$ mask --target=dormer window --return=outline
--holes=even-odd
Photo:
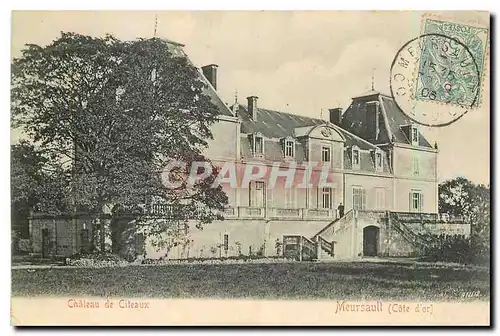
[[[254,156],[262,156],[264,153],[264,139],[261,133],[256,133],[252,135],[252,151]]]
[[[359,168],[360,164],[360,152],[358,147],[357,146],[353,146],[352,149],[352,164],[353,168]]]
[[[382,171],[383,169],[383,157],[382,152],[377,150],[375,153],[375,162],[376,170],[378,171]]]
[[[263,154],[263,138],[261,137],[257,137],[255,138],[254,149],[254,153],[257,154]]]
[[[419,141],[419,135],[418,128],[414,125],[412,125],[411,128],[411,141],[412,145],[418,145]]]
[[[295,155],[295,141],[293,138],[289,137],[288,137],[284,139],[283,144],[283,148],[284,156],[287,157],[294,157]]]
[[[413,124],[407,124],[401,126],[401,129],[405,135],[406,139],[407,139],[409,144],[413,146],[418,146],[419,144],[419,131],[417,125]]]

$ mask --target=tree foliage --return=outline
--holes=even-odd
[[[455,216],[462,216],[467,222],[471,224],[471,240],[473,253],[478,256],[486,257],[490,251],[490,230],[491,220],[490,216],[491,212],[490,187],[482,184],[475,184],[463,177],[459,177],[452,180],[445,181],[439,185],[439,212]]]
[[[12,103],[13,127],[18,127],[26,134],[44,163],[50,162],[61,182],[65,195],[58,199],[66,204],[52,207],[62,212],[73,207],[98,217],[105,207],[112,208],[117,205],[127,208],[150,202],[155,198],[164,200],[173,206],[182,204],[198,222],[205,224],[222,217],[218,214],[228,201],[221,188],[210,188],[210,181],[202,180],[182,192],[168,188],[162,182],[160,172],[171,159],[188,162],[194,158],[206,160],[201,154],[211,136],[210,126],[217,121],[218,109],[204,92],[206,85],[200,78],[198,70],[170,43],[157,38],[122,41],[110,35],[98,38],[63,32],[60,37],[47,46],[29,45],[12,64]],[[171,224],[163,222],[162,226],[150,224],[150,231],[157,234]],[[41,189],[47,188],[48,184],[42,183]],[[32,169],[40,171],[36,164]]]

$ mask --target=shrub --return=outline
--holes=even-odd
[[[99,253],[97,254],[77,254],[71,257],[67,263],[67,264],[71,266],[86,267],[110,267],[123,266],[128,264],[128,262],[117,255],[109,253]]]
[[[425,234],[420,236],[429,243],[419,249],[418,254],[422,256],[421,260],[437,262],[436,261],[464,263],[471,263],[471,239],[463,235]]]

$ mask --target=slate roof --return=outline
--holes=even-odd
[[[217,106],[219,110],[220,115],[230,116],[234,116],[228,106],[223,101],[215,89],[204,75],[201,69],[198,68],[200,79],[207,85],[203,92],[210,97],[213,104]],[[163,39],[163,41],[168,42],[169,50],[175,56],[179,57],[183,57],[187,59],[188,63],[196,67],[184,51],[183,49],[184,45],[180,43],[166,39]]]
[[[364,139],[370,139],[370,126],[366,119],[366,110],[365,103],[369,101],[379,101],[381,108],[381,115],[383,118],[379,126],[380,131],[378,139],[372,143],[377,144],[382,144],[389,143],[394,135],[394,141],[398,143],[411,144],[411,142],[402,131],[401,126],[408,125],[412,123],[411,119],[404,114],[391,97],[374,90],[372,90],[354,98],[351,104],[342,115],[341,127]],[[419,132],[419,146],[432,148],[431,144],[425,138],[421,132]]]
[[[396,104],[392,98],[387,96],[381,95],[380,98],[383,104],[388,121],[389,132],[394,135],[396,142],[409,144],[410,140],[406,137],[402,130],[400,126],[402,125],[411,124],[412,122],[401,110]],[[419,131],[419,146],[428,147],[432,147],[425,137]]]
[[[257,107],[256,121],[249,117],[247,106],[238,104],[236,112],[241,121],[241,157],[248,159],[254,159],[252,153],[251,144],[249,134],[260,133],[264,136],[264,155],[263,160],[267,160],[275,162],[283,161],[283,153],[279,140],[288,136],[295,136],[294,131],[299,127],[301,135],[307,129],[313,126],[329,124],[341,133],[345,137],[344,164],[344,169],[352,169],[351,156],[350,148],[355,145],[360,149],[360,171],[375,171],[375,165],[372,153],[370,151],[377,150],[376,146],[345,130],[337,126],[330,124],[325,120],[303,116],[277,111]],[[299,137],[296,142],[295,155],[295,161],[299,164],[304,163],[306,150],[305,143],[301,142]],[[384,173],[390,173],[389,163],[385,154],[384,157]]]
[[[262,159],[263,160],[274,162],[280,162],[284,159],[281,145],[279,141],[264,138],[264,155]],[[250,138],[247,134],[241,136],[240,141],[240,152],[242,157],[246,159],[258,160],[260,159],[253,156]],[[297,164],[302,164],[305,160],[305,144],[301,143],[297,141],[295,144],[295,155],[294,159]]]
[[[259,132],[268,138],[282,138],[288,136],[293,136],[295,128],[324,124],[327,122],[324,120],[291,114],[272,110],[265,109],[258,107],[255,121],[249,116],[246,105],[238,105],[237,114],[242,121],[241,129],[241,133],[249,134]]]

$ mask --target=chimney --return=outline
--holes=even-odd
[[[329,120],[332,124],[339,125],[340,125],[341,121],[342,112],[342,108],[331,108],[333,109],[329,109]]]
[[[203,66],[202,69],[204,75],[213,87],[217,90],[217,71],[218,65],[214,64],[210,64],[210,65]]]
[[[258,97],[256,96],[249,96],[248,98],[247,96],[248,106],[248,113],[250,117],[254,120],[256,120],[257,114],[257,101]]]

